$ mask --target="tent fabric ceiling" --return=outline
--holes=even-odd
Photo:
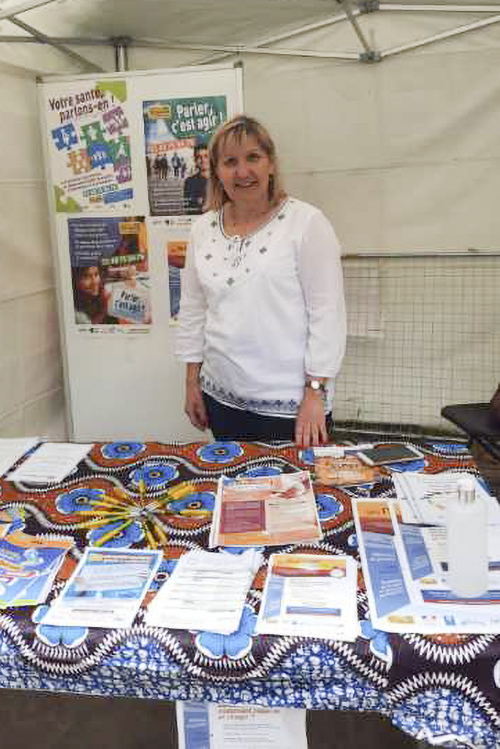
[[[272,37],[326,21],[342,13],[346,5],[335,0],[239,0],[131,0],[48,0],[47,4],[18,14],[18,19],[50,37],[77,38],[83,40],[106,40],[123,36],[138,42],[145,40],[166,44],[220,46],[257,45]],[[407,7],[419,8],[435,17],[440,16],[439,28],[454,29],[458,25],[485,19],[500,12],[498,0],[482,0],[480,4],[485,11],[460,13],[457,23],[457,14],[444,13],[444,8],[451,5],[444,0],[433,0],[432,6],[443,6],[443,11],[431,11],[423,0],[401,0],[397,3],[383,3],[383,9]],[[5,19],[0,24],[0,37],[10,35],[26,36],[26,32]],[[0,0],[0,17],[9,11],[29,4],[18,0]],[[471,0],[451,0],[456,9],[471,7]],[[352,32],[351,50],[356,54],[364,51]],[[361,14],[357,20],[362,31],[366,19],[374,16]],[[290,40],[286,47],[304,47],[304,43]],[[351,1],[350,8],[357,13],[359,5]]]

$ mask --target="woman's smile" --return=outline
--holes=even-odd
[[[225,143],[217,167],[217,175],[222,183],[225,191],[231,201],[238,201],[238,199],[248,199],[268,205],[269,195],[269,180],[274,168],[265,152],[261,147],[255,137],[250,135],[239,141],[231,140]]]

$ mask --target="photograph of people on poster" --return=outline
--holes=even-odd
[[[75,321],[78,326],[125,325],[134,326],[151,324],[150,284],[147,245],[147,231],[144,216],[122,217],[76,218],[68,221],[70,255]]]
[[[46,103],[46,116],[50,133],[49,144],[56,212],[77,213],[84,211],[125,211],[130,208],[133,197],[129,115],[126,82],[118,80],[62,83],[56,94],[48,97]]]
[[[151,215],[194,215],[202,213],[208,177],[208,143],[214,130],[227,119],[226,96],[201,96],[203,97],[147,101],[143,102],[143,114],[146,150],[146,164],[149,202]]]

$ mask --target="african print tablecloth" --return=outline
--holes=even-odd
[[[397,636],[372,629],[361,575],[357,602],[362,634],[354,644],[297,637],[255,636],[255,624],[265,578],[267,558],[274,549],[263,549],[266,560],[251,587],[238,631],[228,636],[148,627],[141,609],[131,630],[46,626],[41,621],[47,605],[7,609],[0,613],[0,687],[177,700],[201,700],[321,709],[344,709],[381,712],[406,732],[440,745],[484,747],[500,747],[500,636]],[[36,487],[0,481],[0,505],[24,509],[25,532],[36,534],[67,534],[75,537],[78,546],[63,565],[47,604],[56,596],[73,570],[84,546],[99,539],[113,527],[112,521],[90,529],[82,527],[80,509],[93,510],[92,499],[122,489],[139,499],[142,480],[146,484],[148,501],[180,482],[191,481],[194,492],[173,502],[173,510],[197,509],[196,517],[157,514],[167,535],[163,561],[154,584],[157,588],[188,549],[206,548],[218,476],[263,475],[313,467],[311,451],[300,452],[294,445],[271,446],[260,443],[198,443],[186,445],[132,442],[96,444],[75,472],[61,485]],[[392,495],[391,473],[387,470],[375,485],[344,489],[315,485],[316,499],[325,539],[316,545],[285,547],[279,550],[358,555],[349,497]],[[422,470],[428,472],[474,467],[466,448],[458,442],[418,441],[426,459],[395,466],[391,470]],[[106,543],[116,547],[144,547],[149,543],[139,516]],[[219,549],[217,553],[240,553],[240,549]]]

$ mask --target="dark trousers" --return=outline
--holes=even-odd
[[[219,402],[206,393],[202,393],[207,413],[210,428],[216,440],[221,441],[239,440],[244,441],[295,441],[295,418],[266,416],[243,410],[230,407]],[[327,428],[331,423],[331,415],[327,414]]]

